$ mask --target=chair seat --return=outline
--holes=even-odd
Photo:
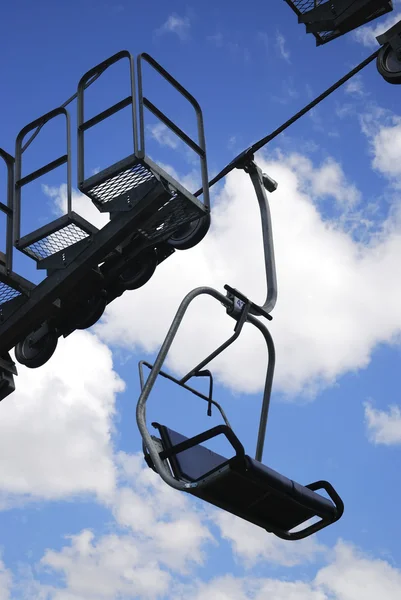
[[[246,455],[240,459],[236,456],[228,459],[200,445],[191,447],[177,454],[171,454],[172,447],[189,439],[163,425],[155,424],[160,433],[163,449],[167,454],[175,478],[188,482],[201,482],[200,486],[189,489],[190,493],[210,503],[278,535],[287,539],[307,537],[297,533],[291,534],[291,530],[305,523],[314,517],[320,518],[319,529],[339,519],[343,509],[342,501],[336,505],[332,500],[317,493],[311,487],[332,487],[326,481],[306,487],[293,481]]]

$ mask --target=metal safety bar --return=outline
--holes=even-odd
[[[71,179],[71,147],[70,124],[70,119],[68,111],[64,107],[59,107],[42,116],[24,127],[19,133],[16,140],[15,169],[15,185],[13,231],[14,244],[18,249],[21,235],[21,199],[22,187],[64,164],[67,164],[67,213],[69,216],[72,212]],[[33,130],[43,127],[45,124],[59,115],[64,115],[66,120],[66,153],[58,158],[23,177],[22,176],[22,167],[23,141],[26,135]]]
[[[140,153],[142,158],[145,157],[145,137],[144,114],[144,106],[151,112],[171,130],[187,145],[199,156],[200,162],[204,206],[210,210],[210,196],[209,192],[206,147],[203,118],[201,107],[195,98],[170,74],[156,61],[148,53],[142,53],[137,57],[139,112],[140,136]],[[142,61],[146,62],[180,93],[192,106],[195,110],[197,121],[198,143],[193,140],[152,103],[148,98],[143,95]]]
[[[7,170],[7,199],[6,204],[0,201],[0,209],[6,216],[6,241],[5,254],[0,253],[0,261],[5,265],[6,272],[12,272],[13,252],[13,208],[14,186],[14,158],[4,150],[0,148],[0,156],[5,162]]]
[[[164,371],[160,370],[158,375],[178,385],[214,406],[218,409],[225,423],[229,428],[231,426],[222,406],[212,398],[213,382],[211,373],[208,370],[206,375],[210,377],[209,395],[207,396],[198,390],[188,385],[182,380],[176,378]],[[145,380],[143,371],[143,367],[146,366],[147,368],[151,369],[155,366],[146,361],[143,360],[139,362],[139,374],[141,391],[145,384]],[[202,376],[206,374],[204,370],[203,372],[194,373],[191,377]]]
[[[135,94],[135,80],[134,61],[130,52],[124,50],[117,53],[94,67],[82,76],[78,84],[77,99],[77,119],[78,133],[77,137],[78,165],[78,187],[82,185],[85,179],[84,164],[84,132],[116,113],[130,105],[132,106],[132,121],[133,147],[135,155],[138,149],[137,128],[137,118]],[[125,58],[129,60],[130,78],[130,93],[127,97],[86,121],[84,115],[84,92],[86,88],[112,65]]]
[[[145,446],[157,472],[166,483],[172,487],[181,491],[188,491],[194,488],[200,488],[206,484],[205,480],[191,483],[178,482],[167,469],[159,455],[159,451],[148,430],[146,422],[146,403],[157,378],[161,371],[163,364],[185,314],[191,302],[200,295],[208,295],[213,297],[228,309],[232,308],[233,300],[210,287],[199,287],[188,293],[179,307],[147,379],[141,391],[136,410],[136,416],[137,424]],[[265,339],[268,351],[268,363],[263,396],[255,459],[261,462],[262,458],[270,400],[275,364],[275,350],[272,338],[267,328],[255,317],[248,312],[245,320],[258,328],[261,332]]]

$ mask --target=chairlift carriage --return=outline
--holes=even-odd
[[[146,463],[172,488],[189,493],[272,533],[285,540],[299,540],[307,537],[340,519],[344,509],[343,502],[331,484],[326,481],[319,481],[303,486],[262,464],[262,458],[275,363],[275,351],[272,337],[260,317],[271,320],[270,314],[276,302],[277,289],[272,230],[268,200],[265,190],[274,191],[277,185],[271,178],[261,172],[253,160],[245,155],[244,161],[241,166],[250,176],[255,189],[261,214],[267,287],[267,298],[262,306],[257,305],[240,292],[226,285],[226,296],[214,289],[206,287],[197,288],[186,295],[179,308],[153,365],[141,360],[139,364],[141,390],[136,413],[138,427],[142,438]],[[243,445],[233,430],[223,409],[213,396],[213,376],[206,366],[238,338],[247,322],[256,327],[264,337],[268,352],[268,361],[256,448],[255,460],[246,454]],[[187,310],[192,301],[204,295],[214,298],[224,306],[228,315],[235,320],[234,334],[182,378],[177,379],[162,369],[169,350]],[[146,420],[146,404],[158,376],[165,377],[187,391],[207,402],[209,416],[213,405],[218,409],[224,423],[199,434],[189,438],[158,422],[151,423],[159,435],[151,435]],[[234,454],[230,459],[210,450],[201,444],[223,434],[234,449]],[[208,396],[188,384],[190,379],[207,376],[210,383]],[[150,372],[145,381],[144,367],[150,368]],[[321,495],[320,490],[326,491],[327,496]]]
[[[90,70],[80,80],[77,93],[78,115],[78,188],[90,199],[100,212],[109,212],[109,223],[99,229],[75,212],[72,205],[72,182],[70,117],[66,107],[58,107],[25,126],[17,136],[15,159],[1,150],[0,154],[8,169],[7,204],[1,203],[0,210],[7,215],[7,252],[0,257],[0,362],[0,397],[5,397],[1,387],[4,378],[12,384],[12,374],[16,374],[15,366],[8,353],[14,347],[17,361],[31,368],[40,367],[53,355],[60,335],[65,337],[77,329],[87,329],[100,318],[106,306],[126,290],[137,289],[150,279],[158,265],[178,250],[190,249],[202,240],[210,227],[210,208],[205,140],[202,113],[199,105],[190,93],[151,57],[145,53],[138,56],[136,73],[133,58],[129,52],[121,51]],[[199,155],[203,202],[148,157],[145,152],[144,108],[151,112]],[[84,138],[85,132],[127,106],[132,106],[132,153],[124,159],[91,177],[85,178],[85,157]],[[62,165],[67,166],[67,211],[63,216],[21,237],[22,198],[27,185]],[[143,95],[142,66],[145,62],[192,105],[196,115],[198,140],[194,141]],[[121,101],[87,121],[84,115],[84,98],[87,87],[111,66],[121,60],[127,62],[131,93]],[[33,172],[23,175],[23,153],[43,127],[49,127],[56,117],[65,118],[65,153]],[[11,267],[13,247],[36,262],[37,269],[46,270],[46,278],[36,286],[13,273]]]

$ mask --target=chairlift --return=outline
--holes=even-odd
[[[275,363],[275,350],[272,338],[266,326],[261,322],[260,317],[270,320],[277,296],[277,288],[270,211],[265,189],[272,191],[277,187],[276,182],[261,172],[251,157],[244,153],[246,158],[240,167],[249,173],[257,195],[262,221],[267,287],[267,296],[263,305],[257,305],[236,289],[225,285],[226,295],[209,287],[197,288],[188,293],[180,305],[153,365],[141,360],[139,364],[141,391],[136,410],[137,423],[143,442],[145,462],[171,487],[188,493],[266,530],[285,540],[299,540],[307,537],[340,519],[344,509],[343,502],[331,484],[326,481],[317,481],[305,486],[285,477],[262,463],[262,458]],[[268,361],[255,455],[254,459],[246,454],[244,447],[233,430],[223,409],[213,397],[213,376],[206,366],[235,341],[242,331],[246,322],[258,329],[264,337],[268,352]],[[177,379],[162,369],[169,350],[189,305],[198,297],[205,295],[212,297],[225,307],[227,314],[236,321],[233,335],[181,379]],[[152,423],[158,435],[151,435],[146,422],[146,406],[148,398],[159,375],[207,402],[209,416],[214,405],[219,412],[224,423],[199,434],[189,438],[158,422]],[[221,435],[225,436],[235,452],[232,457],[226,457],[210,450],[202,444]],[[209,395],[204,394],[189,384],[190,379],[206,376],[209,380]],[[145,380],[144,367],[148,367],[150,372]],[[328,496],[320,494],[322,489]]]
[[[307,33],[312,33],[315,37],[317,46],[325,44],[393,10],[393,5],[391,0],[285,0],[286,2],[298,16],[298,22],[305,24]]]

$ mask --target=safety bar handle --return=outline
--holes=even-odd
[[[71,159],[71,147],[70,118],[69,113],[65,107],[57,107],[26,125],[19,133],[16,139],[15,164],[14,203],[14,217],[13,221],[14,239],[14,244],[17,245],[20,237],[21,209],[21,191],[22,187],[64,164],[67,164],[67,214],[70,214],[72,210],[72,198],[71,194],[72,184]],[[35,133],[28,142],[31,143],[39,130],[50,121],[60,115],[64,116],[66,120],[66,153],[56,159],[23,177],[22,176],[22,155],[27,146],[23,147],[23,141],[26,135],[34,129]]]
[[[132,104],[133,143],[134,153],[137,153],[138,148],[137,121],[134,60],[130,52],[126,50],[122,50],[103,61],[85,73],[79,81],[77,91],[77,122],[78,178],[78,184],[81,185],[85,179],[84,166],[84,132],[109,117]],[[87,88],[111,66],[125,58],[129,60],[130,76],[130,93],[127,97],[86,121],[84,115],[84,93]]]
[[[207,396],[198,390],[188,385],[184,382],[176,378],[170,374],[161,370],[157,373],[162,377],[173,382],[194,394],[196,396],[208,402],[208,405],[214,405],[219,411],[222,418],[227,426],[230,427],[230,424],[224,410],[220,404],[212,398],[213,384],[212,374],[210,372],[210,380],[211,384],[209,387],[209,396]],[[153,365],[144,360],[138,362],[139,371],[140,385],[141,391],[145,384],[145,381],[143,371],[143,365],[153,370]],[[205,374],[205,371],[201,372]]]
[[[344,503],[332,485],[326,481],[321,480],[305,486],[305,487],[313,491],[324,489],[327,493],[334,504],[336,508],[336,513],[335,517],[330,519],[324,517],[319,521],[299,531],[293,532],[285,532],[272,529],[270,531],[279,537],[286,540],[298,540],[306,538],[329,525],[339,520],[343,514],[344,510]]]
[[[210,198],[208,180],[208,175],[203,115],[201,108],[197,100],[169,73],[152,57],[147,53],[141,53],[137,59],[138,81],[139,113],[140,135],[140,151],[143,156],[145,153],[144,106],[148,108],[152,113],[177,135],[193,150],[199,155],[201,168],[202,189],[196,195],[203,193],[203,202],[206,208],[210,209]],[[150,101],[143,94],[142,61],[146,62],[180,93],[192,106],[195,110],[197,122],[198,143],[195,142]]]
[[[224,435],[235,450],[237,458],[245,459],[245,451],[243,446],[231,428],[225,425],[218,425],[200,434],[194,436],[159,453],[160,459],[163,460],[167,459],[202,443],[219,435]],[[151,423],[156,428],[160,428],[159,423]]]

